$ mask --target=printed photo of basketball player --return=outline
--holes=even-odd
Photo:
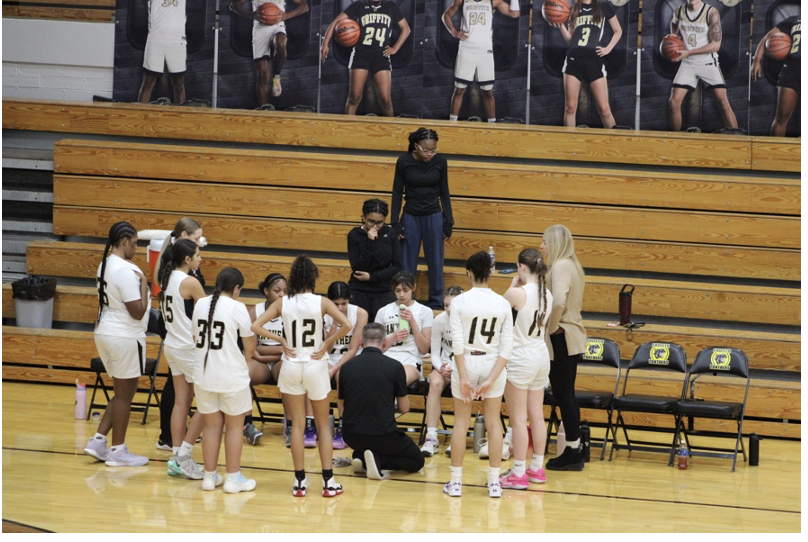
[[[442,15],[443,23],[453,38],[460,40],[454,74],[454,90],[451,98],[449,119],[457,122],[466,89],[473,81],[477,81],[483,94],[483,103],[488,122],[492,123],[496,122],[496,109],[493,91],[495,79],[495,67],[493,49],[493,29],[494,9],[509,17],[516,18],[520,16],[519,0],[510,0],[509,4],[504,0],[454,0]],[[456,29],[450,19],[462,8],[461,29]]]
[[[410,27],[400,9],[393,0],[357,0],[337,16],[330,24],[325,34],[321,50],[321,61],[325,62],[328,56],[330,43],[338,24],[347,18],[359,22],[361,34],[352,51],[349,64],[349,91],[344,114],[355,115],[358,107],[362,100],[364,87],[369,76],[373,77],[380,108],[384,116],[394,116],[391,92],[391,79],[392,69],[390,58],[398,52],[410,34]],[[394,26],[398,26],[400,32],[395,44],[390,44]]]
[[[785,60],[777,81],[777,102],[775,116],[770,129],[770,135],[774,136],[785,137],[788,124],[799,101],[801,85],[800,49],[801,45],[801,15],[796,15],[787,18],[779,23],[762,38],[756,49],[752,69],[752,81],[757,81],[762,75],[761,63],[765,52],[775,60]]]
[[[682,130],[682,103],[688,92],[695,89],[699,81],[713,90],[725,128],[739,128],[727,95],[726,83],[720,69],[718,52],[721,46],[722,36],[721,17],[718,9],[700,0],[689,0],[674,10],[670,25],[670,33],[681,37],[684,44],[684,49],[674,51],[679,54],[670,60],[681,64],[673,81],[669,102],[670,130],[677,131]]]
[[[187,43],[185,30],[186,22],[186,0],[149,0],[148,33],[143,62],[144,73],[138,97],[139,103],[149,103],[157,81],[167,65],[173,92],[174,104],[179,105],[186,101],[185,79],[187,52]]]
[[[307,0],[287,0],[294,7],[291,11],[285,12],[286,0],[233,0],[230,5],[230,10],[243,17],[253,20],[252,38],[253,56],[256,68],[256,94],[259,106],[267,104],[270,96],[278,97],[282,94],[281,73],[287,58],[287,38],[285,21],[308,12],[309,8]],[[270,92],[270,81],[272,81]]]

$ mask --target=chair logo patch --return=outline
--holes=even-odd
[[[710,370],[715,370],[726,371],[730,370],[731,355],[731,351],[728,349],[714,348],[711,355],[710,366]]]
[[[603,359],[604,342],[603,339],[590,339],[588,338],[586,342],[586,349],[582,359],[587,360],[602,361]]]
[[[650,351],[649,364],[654,365],[669,365],[670,344],[666,343],[653,343]]]

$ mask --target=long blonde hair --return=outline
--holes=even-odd
[[[574,243],[571,233],[568,228],[560,224],[556,224],[547,228],[544,233],[544,241],[547,252],[547,265],[551,268],[557,261],[565,259],[570,259],[575,265],[581,284],[585,282],[585,274],[575,254]]]

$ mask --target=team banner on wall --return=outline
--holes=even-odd
[[[152,102],[232,108],[487,121],[566,126],[785,135],[800,135],[800,0],[610,0],[356,0],[117,0],[113,100],[127,102]],[[354,46],[344,42],[348,33],[356,38]],[[642,14],[641,45],[638,32]]]

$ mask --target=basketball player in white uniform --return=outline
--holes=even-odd
[[[243,444],[242,431],[245,415],[252,410],[252,398],[249,385],[249,375],[247,361],[252,355],[256,345],[256,339],[250,328],[250,319],[246,306],[237,300],[245,281],[239,269],[227,267],[218,274],[214,294],[200,300],[195,306],[192,319],[196,352],[194,378],[198,412],[204,415],[203,453],[204,467],[203,490],[210,491],[223,482],[222,477],[216,472],[224,427],[226,431],[224,436],[227,476],[223,487],[224,493],[235,493],[253,490],[256,486],[255,480],[247,479],[241,474],[240,463]],[[239,337],[243,345],[243,353],[239,345]]]
[[[542,483],[547,482],[543,466],[543,455],[546,439],[543,411],[544,388],[549,384],[550,360],[549,353],[544,337],[552,306],[553,296],[545,286],[547,267],[539,251],[533,248],[521,250],[517,262],[517,274],[504,297],[511,305],[515,314],[513,331],[514,339],[514,351],[507,365],[507,379],[505,394],[513,437],[514,467],[499,480],[504,489],[528,489],[529,482]],[[527,419],[534,429],[534,457],[529,469],[525,464],[528,445]]]
[[[423,457],[430,457],[438,452],[437,428],[441,412],[441,396],[445,388],[451,383],[452,365],[452,340],[449,319],[451,308],[450,304],[455,297],[463,292],[462,288],[454,286],[444,290],[444,311],[434,318],[432,329],[431,346],[431,360],[432,370],[429,376],[429,389],[425,407],[426,411],[426,424],[427,428],[424,444],[421,449]]]
[[[276,340],[281,343],[288,359],[284,361],[279,377],[279,387],[284,396],[287,414],[292,420],[291,448],[295,472],[295,481],[292,488],[293,497],[303,497],[307,495],[308,482],[304,468],[304,445],[305,401],[307,397],[311,401],[317,430],[320,435],[330,435],[328,397],[331,389],[328,368],[327,354],[336,342],[351,331],[351,324],[331,300],[314,294],[318,272],[317,268],[307,256],[301,255],[294,260],[289,277],[289,295],[281,298],[272,304],[252,325],[252,330],[258,335]],[[333,497],[342,493],[344,489],[333,479],[332,460],[332,440],[327,438],[319,438],[318,443],[323,471],[323,497]],[[263,324],[282,315],[284,336],[275,335],[263,328]],[[340,327],[336,333],[324,339],[323,328],[323,318],[327,313]]]
[[[271,92],[272,97],[278,97],[282,94],[281,77],[281,72],[285,64],[287,56],[287,38],[285,21],[307,12],[309,8],[307,0],[289,0],[294,4],[294,8],[288,12],[284,11],[286,0],[235,0],[229,5],[232,11],[247,18],[253,19],[252,43],[253,47],[253,55],[257,71],[256,92],[259,106],[269,103],[270,86],[269,88],[270,72],[273,74]],[[274,3],[280,10],[280,20],[271,26],[261,13],[260,7],[267,3]],[[273,63],[270,70],[270,58]]]
[[[125,439],[131,408],[131,401],[137,389],[138,380],[144,370],[146,349],[145,338],[149,315],[150,297],[146,278],[132,260],[137,249],[137,230],[128,222],[118,222],[110,228],[102,262],[99,266],[97,277],[99,301],[99,313],[94,334],[96,346],[105,369],[113,380],[114,396],[107,406],[95,436],[89,439],[83,452],[112,467],[125,466],[141,466],[148,463],[148,458],[130,453],[125,443]],[[107,449],[107,436],[112,430],[112,447]]]
[[[383,348],[384,354],[396,360],[404,365],[408,386],[421,378],[421,357],[429,352],[431,344],[431,335],[434,316],[431,309],[419,303],[413,299],[415,288],[415,279],[410,273],[403,271],[396,274],[392,279],[393,289],[397,300],[381,308],[377,313],[374,321],[385,325],[387,336]],[[402,319],[408,322],[410,330],[400,329],[400,323]],[[401,304],[406,305],[406,309],[400,309]]]
[[[452,373],[452,393],[454,398],[455,420],[452,438],[451,469],[451,479],[444,487],[444,492],[453,497],[462,496],[462,469],[467,433],[469,427],[473,400],[482,399],[485,424],[489,437],[489,445],[492,450],[499,450],[502,445],[502,436],[499,425],[502,398],[506,382],[505,365],[511,356],[513,348],[513,322],[510,303],[487,287],[490,274],[490,258],[487,252],[481,251],[468,258],[466,272],[472,286],[471,290],[458,296],[452,301],[450,319],[454,365]],[[493,452],[489,457],[489,469],[487,485],[489,497],[497,498],[502,496],[499,468],[502,460],[499,454]]]
[[[185,29],[186,19],[186,0],[149,0],[149,31],[145,48],[143,65],[144,73],[138,99],[139,103],[149,103],[158,77],[162,75],[167,65],[174,95],[174,104],[179,105],[186,101],[184,78],[186,70],[187,46]]]
[[[726,84],[719,67],[718,52],[721,46],[722,34],[720,11],[700,0],[689,0],[674,11],[670,28],[671,34],[679,34],[684,42],[685,49],[678,51],[679,56],[672,61],[681,63],[673,82],[669,103],[671,130],[680,131],[682,127],[681,105],[688,91],[695,89],[699,81],[713,89],[725,126],[729,128],[738,128],[737,121],[727,96]]]
[[[442,17],[443,22],[452,37],[460,40],[455,69],[455,85],[450,105],[450,120],[457,120],[467,86],[476,80],[483,93],[484,108],[489,122],[496,122],[495,102],[493,91],[495,72],[493,49],[493,27],[494,9],[507,17],[516,18],[520,16],[519,0],[510,0],[509,4],[504,0],[454,0],[444,13]],[[462,7],[462,21],[460,30],[456,30],[450,18]]]
[[[203,420],[201,415],[192,416],[190,424],[186,432],[187,416],[194,397],[194,377],[195,354],[191,318],[195,302],[206,295],[199,280],[188,273],[198,271],[201,260],[197,244],[189,239],[178,239],[167,251],[169,260],[161,267],[161,290],[159,297],[166,330],[164,345],[165,356],[170,368],[175,391],[174,405],[171,418],[171,428],[173,448],[173,455],[168,463],[168,475],[182,475],[192,479],[203,479],[203,470],[192,458],[193,447],[202,430]]]

